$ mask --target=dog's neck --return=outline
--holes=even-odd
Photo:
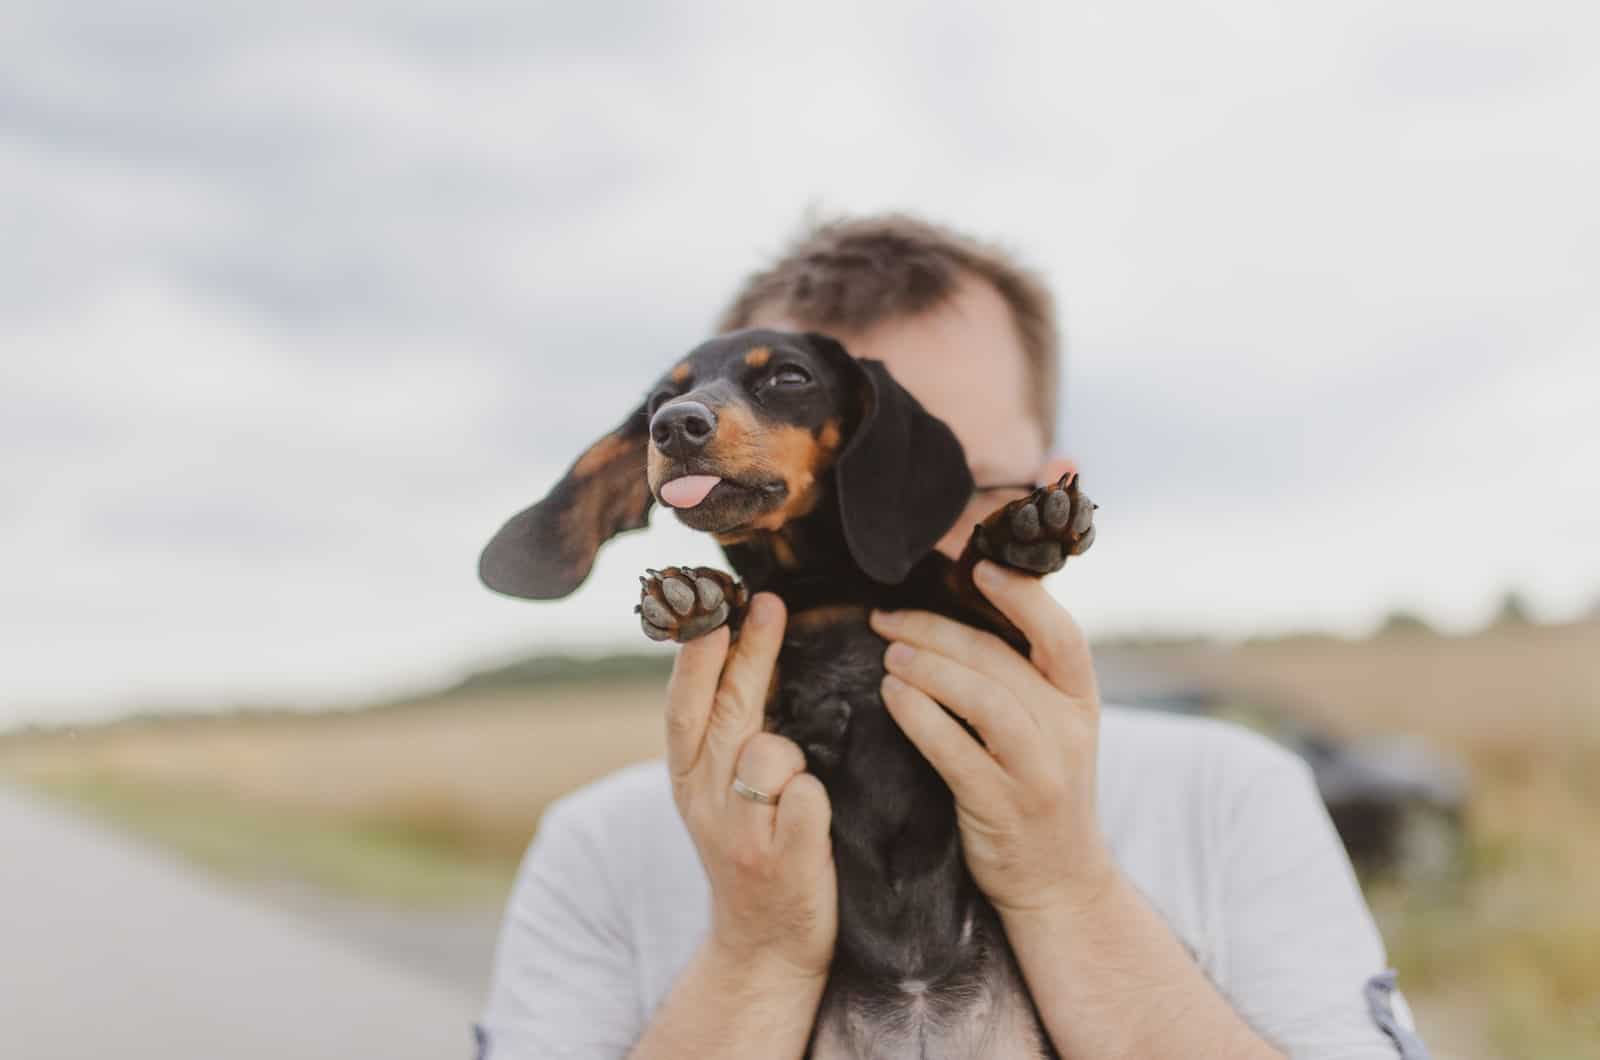
[[[761,530],[718,537],[731,566],[752,592],[771,591],[783,598],[791,612],[812,606],[864,601],[863,591],[871,584],[859,570],[846,547],[837,501],[832,488],[824,488],[817,506],[804,517],[792,520],[777,530]]]
[[[888,585],[871,580],[858,566],[846,542],[836,492],[829,483],[814,510],[774,531],[763,530],[718,540],[732,567],[751,592],[772,591],[782,598],[791,614],[813,607],[854,604],[870,607],[930,606],[929,593],[947,584],[946,576],[953,563],[935,551],[918,563],[904,583]]]

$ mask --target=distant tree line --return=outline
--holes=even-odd
[[[438,694],[450,695],[634,680],[664,680],[671,670],[672,656],[664,652],[619,652],[593,656],[576,655],[561,653],[537,653],[504,664],[472,672],[455,684],[443,690]]]

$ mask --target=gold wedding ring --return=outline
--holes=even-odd
[[[778,801],[777,797],[749,786],[736,776],[732,782],[732,790],[738,795],[754,802],[771,805],[775,805]]]

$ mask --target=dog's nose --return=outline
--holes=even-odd
[[[658,410],[651,420],[650,433],[656,447],[666,455],[682,457],[691,455],[703,449],[713,436],[717,421],[715,413],[708,406],[696,401],[678,401],[667,405]]]

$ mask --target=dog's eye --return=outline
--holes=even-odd
[[[785,365],[776,370],[768,379],[768,385],[783,387],[803,385],[810,382],[812,377],[805,369],[794,365]]]

